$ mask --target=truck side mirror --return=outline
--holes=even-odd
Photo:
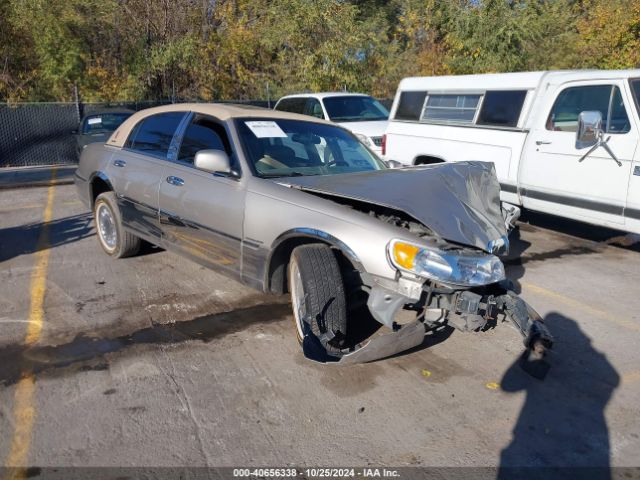
[[[602,115],[600,111],[583,111],[579,114],[578,121],[578,126],[576,134],[576,148],[580,149],[593,146],[603,137],[602,122]]]
[[[216,149],[209,149],[205,150],[201,150],[196,153],[194,160],[194,164],[195,168],[211,173],[231,173],[231,165],[229,157],[224,151]]]

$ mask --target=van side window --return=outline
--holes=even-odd
[[[196,114],[184,133],[177,159],[178,161],[193,164],[195,155],[200,150],[212,149],[223,150],[230,156],[231,155],[229,143],[224,128],[209,118],[200,114]]]
[[[401,92],[398,105],[394,119],[399,120],[409,120],[418,121],[420,118],[427,93],[426,91],[404,91],[406,92]]]
[[[186,112],[168,112],[150,116],[142,120],[133,130],[126,144],[126,147],[144,154],[152,155],[157,157],[166,158],[173,137],[177,128]]]
[[[484,97],[478,119],[476,123],[479,125],[486,125],[508,127],[516,127],[520,116],[527,92],[525,89],[521,91],[487,91]]]
[[[578,117],[581,111],[600,111],[603,119],[603,127],[606,133],[627,133],[631,128],[619,87],[611,85],[593,85],[589,86],[571,87],[562,91],[558,96],[553,106],[547,121],[546,128],[554,131],[577,132]]]
[[[637,109],[640,114],[640,79],[631,79],[630,82],[632,92],[636,106]]]
[[[305,110],[305,114],[312,116],[317,118],[324,119],[324,115],[323,112],[322,107],[319,100],[310,96],[307,101]]]
[[[275,108],[276,110],[302,114],[304,113],[306,102],[307,101],[306,97],[296,97],[292,98],[286,98],[279,101]]]
[[[422,119],[426,121],[466,123],[473,123],[481,96],[480,94],[437,94],[428,96]]]

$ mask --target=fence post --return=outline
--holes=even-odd
[[[81,113],[81,109],[78,90],[77,83],[74,82],[74,101],[76,108],[77,122],[79,123],[82,117]]]
[[[270,94],[269,83],[267,80],[266,85],[266,93],[268,105],[269,110],[271,108],[270,99]]]

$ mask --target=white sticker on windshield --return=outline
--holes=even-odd
[[[254,134],[258,138],[275,138],[279,137],[286,138],[287,134],[283,131],[275,121],[246,121],[245,123],[247,126]]]
[[[91,125],[95,124],[102,123],[102,118],[100,117],[96,117],[94,118],[89,118],[88,120],[88,124]]]

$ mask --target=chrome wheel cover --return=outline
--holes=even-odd
[[[100,203],[97,208],[96,213],[96,225],[101,242],[105,247],[110,252],[115,250],[117,245],[117,231],[114,216],[109,206],[104,203]]]

